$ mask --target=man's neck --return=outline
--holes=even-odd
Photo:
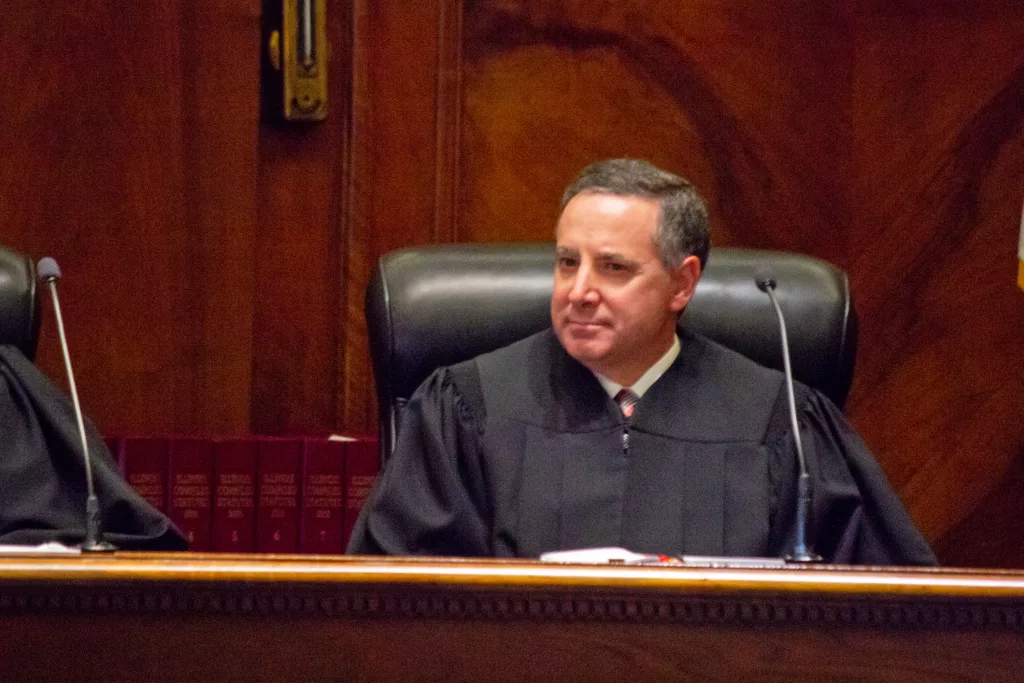
[[[621,388],[630,388],[637,396],[642,396],[664,373],[672,364],[680,353],[680,343],[678,335],[674,334],[670,345],[666,352],[648,368],[628,384],[624,384],[595,371],[595,375],[609,396],[614,397]]]

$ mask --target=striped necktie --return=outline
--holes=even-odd
[[[632,416],[636,404],[639,400],[639,396],[627,388],[623,388],[616,394],[615,399],[619,406],[624,416],[628,418]]]

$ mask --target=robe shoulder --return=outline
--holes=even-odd
[[[474,366],[465,364],[434,371],[414,393],[401,415],[396,446],[358,517],[346,552],[350,554],[377,555],[489,556],[494,554],[490,536],[491,503],[488,497],[478,442],[482,427],[476,420],[482,413]],[[469,385],[470,398],[466,398],[455,382],[456,375]]]
[[[81,442],[71,401],[13,346],[0,346],[0,467],[0,544],[37,544],[49,541],[76,544],[83,540],[86,496],[85,470],[81,452]],[[121,549],[156,550],[185,550],[186,540],[165,515],[154,508],[125,481],[95,426],[87,419],[85,425],[93,472],[95,490],[100,503],[105,538]]]
[[[936,557],[920,532],[876,459],[836,406],[821,393],[803,388],[799,411],[799,420],[815,490],[815,509],[821,553],[836,563],[879,565],[931,566],[938,565]],[[783,450],[791,447],[792,439],[790,430],[776,441],[776,448]]]

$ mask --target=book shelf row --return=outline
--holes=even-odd
[[[148,436],[144,437],[109,437],[105,440],[129,484],[156,508],[168,515],[189,541],[190,551],[333,554],[343,554],[357,516],[378,473],[379,463],[376,437],[274,437],[208,438],[188,436]]]

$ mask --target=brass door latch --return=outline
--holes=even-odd
[[[271,70],[264,80],[266,105],[288,121],[322,121],[327,116],[327,75],[328,43],[326,33],[326,0],[274,0],[264,5],[270,11],[265,15],[266,61]]]

